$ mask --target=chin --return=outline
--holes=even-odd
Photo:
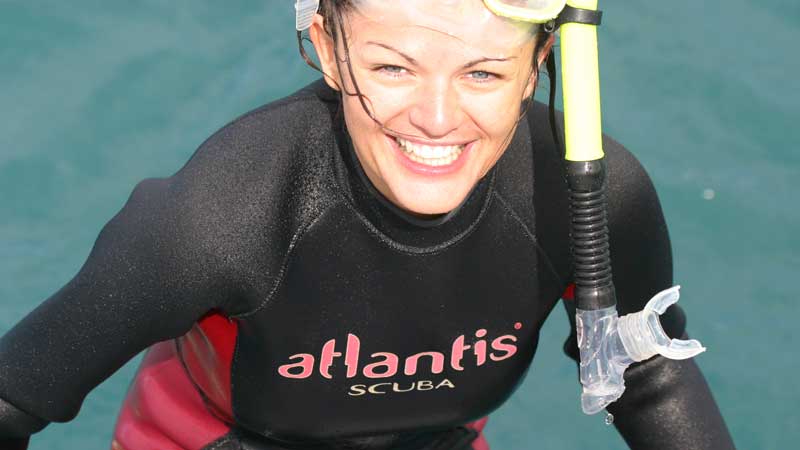
[[[464,201],[469,190],[459,194],[454,193],[447,195],[442,195],[441,191],[428,195],[424,192],[420,192],[415,195],[403,195],[395,196],[395,204],[402,209],[410,213],[418,215],[439,215],[448,213],[457,208]]]

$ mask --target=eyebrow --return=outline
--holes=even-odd
[[[399,50],[386,44],[381,43],[373,41],[369,41],[365,44],[370,45],[375,45],[397,53],[405,59],[410,63],[414,65],[419,66],[418,61],[410,56]]]
[[[468,63],[463,66],[462,65],[462,69],[466,69],[484,62],[503,62],[512,60],[518,58],[515,56],[510,57],[502,58],[495,58],[483,57]]]
[[[367,45],[375,45],[394,52],[398,54],[405,59],[411,64],[418,66],[420,65],[417,60],[403,52],[387,44],[368,40]],[[483,57],[467,63],[462,66],[462,69],[466,69],[484,62],[503,62],[516,59],[516,55],[511,57],[501,58],[495,58]]]

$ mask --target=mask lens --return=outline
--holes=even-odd
[[[515,20],[537,23],[545,23],[556,18],[566,4],[566,0],[484,0],[485,5],[495,14]]]

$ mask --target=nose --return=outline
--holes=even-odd
[[[465,114],[461,108],[458,93],[447,79],[440,79],[428,83],[419,89],[415,103],[409,112],[409,119],[411,124],[426,136],[432,138],[442,138],[460,126]]]

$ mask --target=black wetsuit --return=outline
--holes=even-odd
[[[124,208],[103,229],[87,261],[77,276],[8,332],[0,342],[0,436],[25,437],[50,422],[72,420],[88,392],[142,350],[156,342],[179,337],[209,311],[219,311],[239,324],[230,386],[235,425],[260,439],[295,442],[293,449],[331,441],[344,448],[425,448],[425,434],[450,429],[488,414],[514,393],[532,360],[542,324],[571,281],[567,196],[560,153],[553,144],[544,105],[535,104],[519,127],[506,153],[457,210],[438,219],[422,220],[405,215],[378,194],[362,172],[343,127],[338,94],[319,81],[293,95],[246,114],[210,137],[179,172],[168,178],[140,182]],[[608,409],[616,416],[615,424],[633,449],[732,449],[732,442],[696,363],[655,358],[632,367],[626,374],[626,393]],[[673,284],[669,238],[657,197],[649,178],[632,155],[614,141],[606,138],[610,230],[619,313],[638,311],[653,294]],[[667,333],[675,337],[684,335],[685,319],[675,305],[662,318]],[[564,351],[577,360],[574,325]]]

